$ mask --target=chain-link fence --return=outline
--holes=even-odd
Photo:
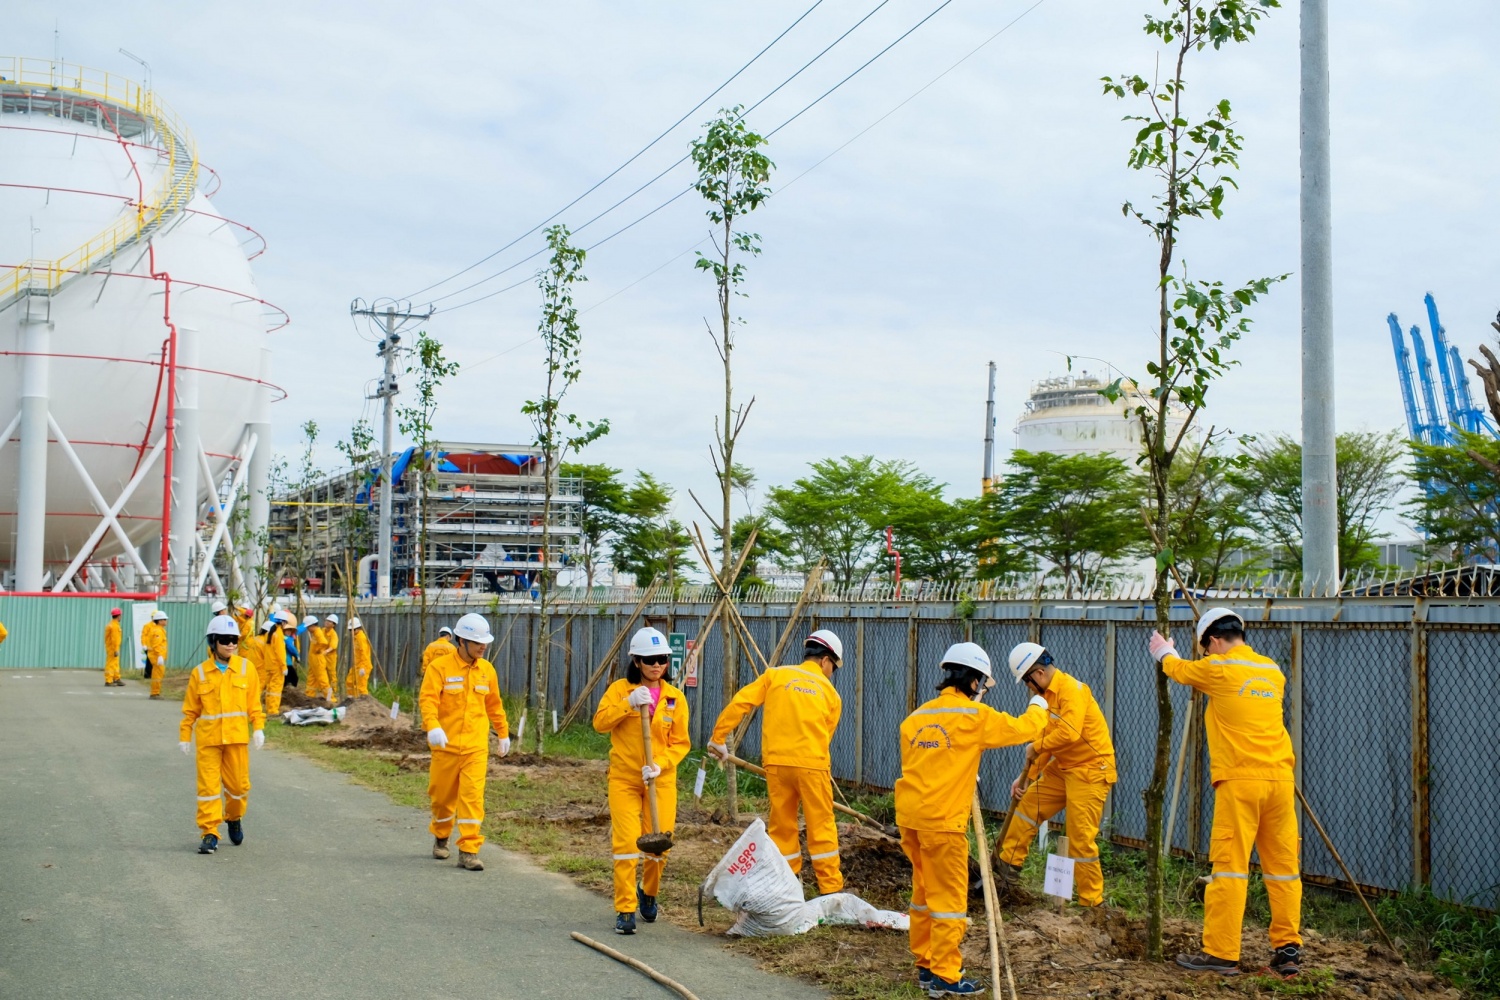
[[[1477,601],[1426,609],[1422,602],[1259,603],[1244,609],[1251,646],[1280,664],[1286,676],[1285,720],[1298,752],[1298,783],[1358,882],[1390,891],[1424,883],[1440,895],[1491,910],[1500,905],[1500,736],[1500,604]],[[1018,642],[1034,639],[1049,647],[1061,668],[1088,685],[1109,721],[1119,776],[1106,812],[1106,829],[1116,842],[1138,846],[1147,838],[1143,793],[1154,769],[1158,669],[1146,651],[1152,617],[1149,605],[982,603],[965,619],[951,602],[815,603],[791,631],[782,662],[797,660],[803,635],[815,627],[831,628],[845,641],[845,664],[833,677],[844,708],[830,751],[836,779],[889,790],[900,775],[899,724],[913,708],[935,696],[941,656],[949,644],[969,638],[987,648],[995,664],[997,687],[985,700],[1010,713],[1023,710],[1027,699],[1006,670],[1007,652]],[[361,611],[385,677],[414,687],[422,650],[440,625],[469,610],[485,613],[497,638],[491,653],[507,695],[531,694],[538,621],[534,607],[441,605],[428,608],[381,606]],[[547,705],[561,714],[576,706],[586,720],[607,684],[623,675],[627,658],[623,643],[608,666],[603,659],[631,617],[631,605],[561,605],[552,617]],[[1204,723],[1205,699],[1170,683],[1174,720],[1167,799],[1174,848],[1203,857],[1208,850],[1214,797]],[[698,651],[698,683],[688,691],[694,745],[706,742],[724,702],[724,629],[716,626]],[[1023,759],[1020,747],[986,753],[979,777],[984,806],[1000,812]],[[786,627],[790,603],[744,604],[743,619],[760,655],[770,658]],[[638,621],[697,640],[710,609],[707,604],[650,605]],[[1312,881],[1345,884],[1339,865],[1304,816],[1301,827],[1304,874]],[[756,677],[760,660],[739,637],[736,688]],[[1185,653],[1191,641],[1189,608],[1174,608],[1174,635]],[[758,757],[760,727],[752,724],[740,749],[746,757]]]

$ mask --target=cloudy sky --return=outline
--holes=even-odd
[[[276,336],[276,379],[291,395],[276,407],[278,449],[294,451],[301,422],[315,418],[329,444],[372,406],[363,399],[379,367],[372,336],[347,315],[352,298],[409,297],[439,307],[428,328],[466,368],[441,394],[438,434],[451,440],[527,441],[519,406],[539,390],[538,295],[530,283],[457,309],[477,296],[527,278],[537,234],[454,280],[425,291],[520,236],[598,181],[694,106],[806,10],[813,1],[460,3],[103,4],[85,0],[57,14],[29,4],[8,13],[6,54],[51,56],[56,28],[66,60],[140,76],[120,46],[151,62],[156,89],[193,127],[203,159],[224,177],[217,209],[264,232],[270,249],[256,264],[263,295],[289,310],[294,323]],[[775,194],[752,218],[766,252],[750,265],[736,384],[756,401],[740,450],[765,485],[790,481],[814,459],[851,453],[910,459],[960,495],[978,492],[987,361],[999,363],[1000,444],[1006,449],[1031,381],[1064,371],[1064,354],[1091,356],[1136,372],[1152,346],[1154,249],[1119,209],[1149,191],[1125,166],[1126,107],[1099,92],[1102,74],[1152,71],[1157,51],[1139,28],[1153,0],[954,0],[906,39],[771,139]],[[1500,114],[1492,43],[1500,34],[1500,6],[1488,0],[1445,1],[1373,0],[1331,5],[1338,427],[1383,430],[1403,424],[1385,314],[1417,323],[1425,291],[1435,292],[1451,338],[1467,356],[1484,339],[1500,301],[1496,167]],[[681,514],[714,488],[707,455],[722,378],[703,321],[715,309],[712,282],[692,268],[693,250],[708,234],[700,199],[689,194],[591,252],[582,293],[586,369],[572,407],[614,427],[586,458],[656,473],[681,490]],[[1248,146],[1224,222],[1189,226],[1181,253],[1195,275],[1233,282],[1298,269],[1297,3],[1291,0],[1249,45],[1194,57],[1188,74],[1195,99],[1230,98]],[[612,234],[688,186],[686,164],[590,225],[583,225],[678,159],[716,106],[755,103],[877,6],[879,0],[825,0],[765,55],[661,142],[561,216],[586,246]],[[1237,371],[1215,391],[1208,420],[1238,432],[1299,434],[1298,291],[1295,275],[1258,310]],[[751,125],[770,132],[928,14],[941,0],[891,0],[752,114]],[[508,267],[504,274],[466,293],[458,289]]]

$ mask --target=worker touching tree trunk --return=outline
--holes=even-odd
[[[453,630],[454,645],[448,653],[434,656],[424,673],[419,696],[421,715],[432,751],[428,792],[432,811],[433,857],[442,860],[450,857],[448,841],[456,825],[460,855],[459,866],[471,871],[483,871],[478,852],[483,843],[484,793],[488,763],[490,726],[498,733],[500,756],[509,754],[511,742],[495,669],[482,654],[494,639],[487,621],[479,614],[462,615]]]
[[[1016,684],[1024,684],[1032,695],[1042,697],[1048,706],[1048,724],[1041,736],[1026,749],[1026,771],[1011,786],[1011,796],[1017,801],[1013,820],[1000,849],[999,875],[1002,882],[1013,886],[1040,824],[1066,809],[1066,833],[1073,862],[1079,904],[1098,907],[1103,901],[1103,880],[1096,843],[1105,802],[1117,776],[1114,750],[1103,712],[1086,684],[1058,669],[1050,652],[1036,643],[1018,643],[1009,655],[1009,666]]]
[[[111,618],[104,629],[104,643],[106,658],[104,673],[104,686],[125,686],[120,676],[119,656],[122,645],[122,631],[120,623],[122,611],[119,607],[111,610]]]
[[[615,681],[605,692],[593,718],[593,729],[611,736],[608,789],[611,825],[615,927],[616,934],[634,934],[637,911],[645,923],[654,923],[658,913],[657,899],[666,853],[645,855],[644,860],[637,844],[649,815],[649,785],[655,782],[657,834],[669,834],[675,827],[677,781],[675,771],[690,750],[689,713],[686,694],[663,679],[671,660],[666,635],[647,626],[631,637],[626,678]],[[640,714],[642,709],[649,710],[651,738],[649,762]],[[638,861],[642,862],[641,883],[636,882]]]
[[[1209,697],[1205,720],[1215,798],[1210,850],[1213,874],[1205,895],[1202,952],[1194,955],[1179,954],[1175,960],[1186,969],[1238,975],[1242,922],[1248,892],[1251,848],[1257,849],[1270,910],[1271,971],[1288,977],[1300,971],[1300,912],[1302,892],[1295,797],[1294,750],[1282,718],[1286,678],[1275,662],[1255,652],[1246,642],[1244,619],[1226,608],[1210,608],[1197,622],[1198,643],[1209,655],[1193,662],[1179,658],[1171,641],[1153,631],[1148,648],[1166,676]]]
[[[244,838],[242,821],[247,809],[250,787],[248,750],[263,746],[265,715],[261,708],[259,676],[248,661],[237,653],[240,640],[238,623],[225,614],[211,619],[206,636],[210,656],[191,671],[183,704],[178,745],[184,754],[193,754],[193,738],[197,744],[197,822],[201,836],[199,854],[215,853],[219,840],[217,834],[220,823],[226,821],[231,844],[240,845]]]
[[[919,707],[901,723],[899,735],[903,771],[895,786],[896,819],[904,852],[913,866],[910,906],[910,947],[918,972],[919,986],[933,997],[979,995],[984,987],[964,974],[960,946],[967,930],[969,841],[967,832],[983,750],[1027,743],[1042,735],[1048,720],[1046,699],[1033,696],[1026,712],[1017,718],[977,703],[994,683],[989,656],[974,642],[950,645],[940,664],[944,674],[938,685],[938,696]]]
[[[796,874],[802,870],[802,854],[799,838],[797,811],[800,803],[805,823],[808,850],[821,894],[837,893],[843,888],[837,827],[834,816],[829,748],[841,715],[841,699],[831,680],[843,657],[842,641],[832,631],[819,629],[805,639],[802,664],[773,667],[738,692],[719,714],[707,750],[721,761],[728,755],[727,740],[730,732],[758,705],[764,705],[761,743],[769,803],[768,833]]]

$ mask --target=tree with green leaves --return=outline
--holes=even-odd
[[[891,528],[896,547],[901,554],[903,578],[950,584],[972,577],[975,573],[983,505],[979,498],[956,498],[950,501],[943,496],[944,485],[936,483],[924,475],[919,475],[895,485],[884,500],[884,522]],[[882,549],[876,553],[887,573],[894,573],[894,560]]]
[[[1401,433],[1393,432],[1343,432],[1336,436],[1337,487],[1336,492],[1339,564],[1346,573],[1372,569],[1380,565],[1376,523],[1382,514],[1393,509],[1406,481],[1402,470],[1407,446]],[[1302,564],[1302,444],[1287,435],[1280,435],[1252,443],[1246,449],[1247,462],[1231,476],[1249,520],[1262,545],[1271,551],[1274,568],[1297,573]]]
[[[1235,470],[1242,469],[1249,457],[1243,452],[1230,453],[1219,447],[1211,430],[1209,437],[1173,465],[1169,494],[1175,559],[1192,586],[1215,587],[1232,564],[1242,572],[1256,567],[1252,512],[1234,477]]]
[[[761,237],[740,227],[741,218],[756,210],[769,197],[772,162],[761,150],[767,140],[746,125],[742,106],[721,110],[705,127],[705,134],[691,144],[690,156],[698,174],[693,188],[706,200],[713,247],[711,254],[697,253],[694,267],[713,276],[717,297],[717,323],[704,322],[722,363],[724,379],[724,405],[722,415],[716,418],[716,439],[710,453],[721,489],[721,516],[707,515],[721,547],[720,579],[730,586],[735,554],[728,543],[733,529],[732,501],[736,477],[735,447],[754,402],[754,397],[740,407],[735,404],[732,366],[736,328],[744,326],[744,318],[733,315],[734,298],[745,296],[746,260],[761,253]],[[724,698],[730,697],[738,688],[737,645],[734,630],[725,629],[723,646]],[[737,815],[736,781],[730,764],[726,807],[732,819]]]
[[[380,454],[376,447],[373,427],[367,419],[360,417],[351,427],[348,437],[335,443],[335,447],[344,457],[353,471],[351,493],[346,499],[348,506],[340,508],[339,519],[343,545],[353,564],[357,565],[361,557],[374,548],[373,527],[368,504],[357,503],[357,497],[362,493],[368,498],[378,477]],[[357,594],[357,581],[345,578],[344,584],[347,594]]]
[[[791,544],[789,535],[777,527],[767,514],[752,514],[740,516],[735,522],[731,535],[731,545],[734,551],[741,552],[749,540],[751,532],[755,531],[755,541],[733,586],[739,588],[764,585],[765,581],[756,575],[756,569],[763,562],[781,563],[791,555]]]
[[[981,533],[1001,547],[1021,555],[1029,564],[1046,563],[1062,581],[1067,598],[1072,598],[1084,584],[1107,571],[1111,564],[1144,546],[1145,530],[1139,514],[1140,478],[1119,458],[1106,453],[1063,454],[1017,450],[1007,460],[1008,470],[997,489],[983,497],[985,512]],[[986,561],[986,576],[997,575],[991,567],[1011,568],[1014,560],[995,558]]]
[[[578,561],[584,569],[587,589],[592,589],[609,540],[620,527],[626,490],[626,486],[620,479],[621,470],[602,464],[564,462],[559,465],[559,475],[564,479],[578,479],[580,500],[578,507],[580,534]]]
[[[621,519],[612,553],[615,569],[633,575],[638,585],[644,586],[657,577],[665,578],[674,593],[692,541],[683,525],[671,515],[674,498],[672,489],[647,472],[639,471],[626,491],[621,506]]]
[[[433,420],[437,406],[437,393],[444,382],[459,371],[459,365],[445,358],[442,343],[419,330],[413,351],[413,358],[405,372],[416,375],[415,393],[411,404],[397,409],[398,427],[416,447],[411,467],[418,475],[418,549],[412,561],[413,576],[408,584],[419,587],[421,641],[424,646],[429,641],[427,592],[430,586],[426,565],[429,557],[427,507],[429,490],[434,478],[436,460],[432,453]]]
[[[1170,491],[1172,470],[1189,429],[1206,403],[1210,387],[1235,364],[1227,354],[1251,326],[1246,311],[1284,276],[1253,279],[1236,288],[1177,271],[1181,231],[1187,220],[1221,219],[1226,191],[1239,185],[1233,180],[1243,143],[1227,97],[1198,110],[1185,99],[1187,58],[1250,40],[1276,0],[1161,0],[1162,16],[1147,15],[1144,31],[1166,48],[1165,70],[1148,78],[1138,73],[1102,78],[1104,94],[1144,104],[1143,112],[1125,116],[1137,128],[1126,159],[1130,169],[1150,175],[1158,187],[1148,210],[1126,201],[1122,213],[1145,228],[1156,248],[1156,344],[1141,381],[1116,380],[1105,392],[1112,399],[1129,398],[1128,410],[1141,424],[1150,518],[1157,556],[1154,591],[1158,632],[1170,636],[1171,586],[1168,573],[1174,562]],[[1163,873],[1163,812],[1172,730],[1172,705],[1166,676],[1155,671],[1158,724],[1152,779],[1144,795],[1147,835],[1148,957],[1160,960],[1165,903]]]
[[[1431,445],[1416,441],[1408,442],[1413,460],[1409,475],[1420,492],[1405,504],[1425,538],[1424,553],[1434,564],[1459,565],[1472,562],[1500,563],[1500,470],[1500,442],[1486,435],[1455,430],[1460,442],[1455,446]]]
[[[555,575],[552,569],[552,517],[560,464],[571,455],[609,432],[609,420],[585,421],[563,407],[565,397],[581,376],[581,331],[572,286],[588,280],[582,271],[587,251],[571,245],[568,227],[559,224],[546,229],[547,244],[552,256],[537,276],[537,285],[542,294],[542,315],[538,328],[545,352],[543,395],[523,403],[522,412],[533,422],[535,444],[542,452],[543,494],[541,568],[537,575],[539,606],[533,651],[533,679],[531,703],[539,722],[537,752],[542,753],[543,721],[553,638],[550,620],[551,601]]]

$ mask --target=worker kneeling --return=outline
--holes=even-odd
[[[1111,785],[1117,781],[1115,753],[1103,712],[1086,684],[1058,669],[1050,652],[1036,643],[1024,642],[1010,651],[1009,666],[1015,681],[1046,701],[1048,712],[1047,729],[1027,749],[1025,771],[1010,788],[1017,803],[1012,823],[999,850],[1001,881],[1013,885],[1041,823],[1066,809],[1066,832],[1073,863],[1079,904],[1098,907],[1103,901],[1103,879],[1096,845],[1103,810]]]
[[[247,806],[250,787],[248,749],[263,746],[265,715],[261,707],[260,677],[250,663],[238,653],[240,634],[238,624],[225,615],[211,619],[206,637],[210,656],[191,672],[183,704],[179,746],[184,754],[192,755],[194,736],[197,744],[197,823],[202,836],[198,853],[213,854],[218,847],[218,826],[227,821],[229,839],[237,846],[244,841],[242,822]]]
[[[1148,648],[1167,676],[1208,696],[1205,720],[1215,798],[1210,850],[1213,874],[1205,895],[1202,953],[1177,955],[1176,962],[1187,969],[1233,975],[1239,972],[1242,920],[1248,892],[1251,848],[1257,849],[1270,910],[1271,971],[1289,977],[1300,970],[1300,846],[1295,807],[1294,751],[1283,721],[1284,676],[1277,664],[1246,645],[1244,620],[1226,608],[1211,608],[1202,615],[1197,626],[1198,642],[1208,655],[1193,662],[1179,658],[1170,640],[1153,631]]]
[[[428,792],[432,811],[433,857],[440,860],[450,857],[449,840],[456,825],[458,833],[459,866],[471,871],[483,871],[478,852],[484,841],[482,827],[491,724],[499,737],[499,755],[509,754],[508,724],[494,666],[482,656],[493,637],[485,619],[477,614],[465,614],[455,626],[453,648],[431,660],[424,673],[418,699],[432,753]]]
[[[967,930],[969,826],[981,757],[984,750],[1021,744],[1039,738],[1048,722],[1047,703],[1041,696],[1033,697],[1026,712],[1017,718],[977,703],[994,683],[988,654],[973,642],[953,644],[943,656],[939,695],[918,708],[902,722],[899,731],[902,773],[895,786],[896,819],[903,850],[913,866],[910,912],[910,948],[918,970],[919,985],[930,997],[978,995],[983,985],[964,976],[960,946]]]
[[[769,803],[768,832],[795,874],[802,869],[797,812],[800,803],[806,830],[807,847],[821,895],[843,891],[837,827],[834,815],[829,747],[841,715],[841,699],[831,680],[843,657],[842,641],[831,631],[819,629],[805,639],[802,664],[771,668],[736,694],[720,714],[706,750],[717,758],[726,758],[728,735],[756,705],[764,705],[761,743]]]
[[[657,899],[666,853],[644,855],[641,885],[636,886],[637,862],[643,859],[637,844],[650,813],[651,785],[655,786],[655,814],[660,825],[650,832],[669,835],[675,827],[677,785],[676,770],[690,749],[688,704],[683,692],[663,679],[671,659],[667,639],[659,630],[650,627],[639,630],[630,640],[627,676],[608,687],[591,721],[596,732],[610,734],[611,742],[608,777],[608,800],[611,820],[615,929],[619,934],[634,934],[636,911],[647,924],[657,920]],[[650,755],[648,759],[641,711],[650,713]]]

